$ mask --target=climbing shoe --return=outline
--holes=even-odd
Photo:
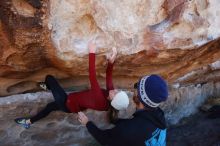
[[[31,124],[26,121],[29,119],[25,118],[16,118],[14,121],[18,124],[27,129],[29,129]]]
[[[47,89],[48,91],[48,88],[45,82],[39,82],[38,84],[40,88],[46,91]]]

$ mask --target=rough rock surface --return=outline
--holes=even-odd
[[[76,114],[66,114],[62,112],[53,112],[47,117],[33,124],[31,128],[27,130],[15,124],[14,118],[33,115],[45,106],[49,101],[53,100],[50,92],[38,92],[36,93],[31,93],[16,95],[0,98],[0,146],[13,146],[17,145],[28,146],[32,145],[35,146],[45,146],[49,145],[58,146],[62,145],[65,146],[97,146],[95,141],[84,127],[80,125],[76,118]],[[178,123],[182,118],[187,117],[198,111],[198,107],[209,97],[219,97],[220,85],[219,83],[206,83],[208,84],[193,86],[188,86],[175,89],[175,88],[170,89],[170,93],[169,100],[160,107],[165,110],[167,122],[171,125]],[[208,146],[205,144],[212,144],[218,138],[216,133],[219,133],[218,119],[216,122],[208,121],[199,121],[206,118],[199,118],[197,121],[195,117],[189,124],[183,122],[175,127],[172,126],[168,131],[168,145],[172,146],[179,142],[182,146],[187,146],[187,142],[192,145],[197,145],[205,142],[204,146]],[[91,110],[87,110],[86,113],[89,117],[92,120],[101,128],[107,128],[113,126],[108,124],[106,112],[99,112]],[[121,112],[120,116],[124,118],[129,118],[135,110],[133,102],[130,102],[129,108],[125,111]],[[207,127],[205,130],[208,134],[212,134],[212,138],[204,138],[204,134],[201,135],[202,128],[205,125],[210,126],[210,131]],[[133,97],[130,92],[130,97]],[[175,135],[176,139],[172,136]]]
[[[170,146],[176,145],[177,146],[192,146],[190,145],[197,146],[219,146],[220,144],[220,139],[219,134],[220,130],[219,125],[220,119],[208,119],[204,113],[199,113],[183,120],[177,125],[170,127],[168,131],[167,145]]]
[[[94,39],[98,45],[96,65],[97,75],[101,86],[104,86],[106,62],[105,56],[110,54],[112,47],[117,47],[118,57],[114,69],[114,83],[116,88],[130,89],[140,76],[154,73],[162,75],[170,84],[170,98],[162,107],[166,112],[166,118],[170,124],[176,124],[182,118],[196,112],[198,107],[210,96],[219,96],[220,49],[220,8],[220,0],[119,0],[22,0],[0,0],[0,97],[0,146],[22,145],[26,146],[33,145],[41,146],[48,145],[73,145],[77,146],[86,145],[93,145],[93,140],[84,127],[80,126],[75,118],[76,114],[65,114],[58,112],[54,112],[47,118],[37,123],[29,130],[25,130],[15,125],[13,119],[19,116],[32,115],[42,108],[46,103],[52,99],[50,93],[34,93],[4,97],[8,95],[39,91],[36,82],[43,81],[46,74],[52,74],[58,79],[62,86],[70,90],[81,90],[89,87],[88,74],[88,41]],[[106,120],[106,113],[88,110],[87,114],[96,121],[100,127],[108,127]],[[128,118],[134,108],[131,107],[125,114]],[[193,131],[188,135],[194,135]],[[192,142],[191,144],[201,144]],[[171,137],[170,142],[173,142]]]
[[[116,47],[119,53],[114,71],[114,78],[119,82],[115,82],[117,87],[130,88],[133,82],[140,76],[152,73],[160,74],[171,83],[176,81],[179,78],[192,71],[209,66],[220,59],[219,41],[220,31],[219,27],[220,23],[220,4],[218,0],[161,0],[157,1],[151,0],[113,0],[109,1],[99,0],[42,0],[0,0],[0,96],[2,96],[39,90],[36,86],[36,81],[42,81],[46,74],[53,74],[58,78],[64,80],[63,84],[69,88],[71,82],[67,82],[69,78],[74,85],[87,85],[88,67],[87,53],[88,54],[87,44],[89,40],[94,39],[98,43],[97,73],[103,84],[104,71],[106,66],[105,55],[109,54],[112,47]],[[208,78],[200,78],[200,74],[193,79],[188,81],[191,85],[195,80],[199,82],[206,82]],[[205,69],[203,72],[207,77],[220,69]],[[211,81],[220,77],[214,75],[214,78],[209,78]]]

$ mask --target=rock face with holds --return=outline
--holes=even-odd
[[[161,106],[166,112],[166,118],[169,124],[176,124],[182,118],[196,112],[198,108],[208,96],[220,96],[220,27],[220,4],[219,0],[107,0],[0,0],[0,98],[0,145],[57,145],[93,145],[94,140],[88,133],[76,120],[76,115],[55,112],[35,125],[29,131],[15,125],[13,118],[25,115],[32,115],[45,106],[47,102],[52,100],[51,94],[42,92],[19,95],[14,94],[38,91],[37,82],[42,81],[47,74],[55,75],[63,87],[73,89],[84,89],[89,87],[88,74],[88,41],[94,40],[97,45],[96,71],[100,85],[104,88],[105,82],[106,55],[110,55],[112,47],[116,47],[119,54],[115,63],[113,80],[116,88],[130,89],[140,76],[151,74],[161,74],[169,83],[170,90],[169,101]],[[101,127],[108,127],[106,113],[88,110],[87,114]],[[131,115],[135,108],[130,108],[126,115]],[[13,95],[6,97],[2,96]]]
[[[217,62],[220,57],[219,42],[220,30],[218,26],[220,25],[219,9],[220,3],[216,0],[161,0],[157,1],[151,0],[143,0],[131,1],[123,0],[119,1],[115,0],[108,1],[98,0],[46,0],[42,1],[38,0],[1,0],[0,5],[0,96],[2,96],[39,90],[36,86],[36,81],[42,81],[46,74],[52,74],[63,81],[64,86],[69,87],[72,83],[76,85],[88,84],[88,52],[87,45],[89,40],[95,39],[98,47],[96,64],[97,74],[100,78],[100,82],[104,83],[103,80],[106,65],[105,56],[110,53],[112,47],[116,47],[119,53],[114,70],[114,78],[118,81],[115,86],[126,88],[130,88],[134,80],[143,75],[153,73],[160,74],[171,83],[176,82],[184,84],[200,83],[219,79],[217,74],[219,66],[218,64],[216,69],[211,63],[220,64]],[[195,71],[197,76],[188,76],[182,80],[177,80],[184,75]]]

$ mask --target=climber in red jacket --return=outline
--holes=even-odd
[[[107,111],[111,106],[118,111],[119,110],[126,109],[129,103],[128,95],[123,91],[121,91],[114,89],[112,81],[112,74],[113,66],[117,53],[116,48],[113,48],[113,52],[111,56],[107,57],[108,61],[108,65],[106,71],[106,89],[101,89],[98,83],[96,78],[95,61],[95,56],[96,46],[93,42],[89,42],[89,78],[91,86],[91,89],[84,91],[78,92],[74,92],[67,95],[64,90],[59,84],[53,76],[49,75],[46,76],[45,82],[40,83],[40,87],[46,90],[50,90],[52,93],[55,101],[48,103],[46,107],[36,115],[29,118],[24,117],[15,119],[15,122],[20,125],[27,129],[30,128],[30,125],[39,120],[47,116],[50,112],[54,111],[59,110],[63,111],[67,113],[76,113],[83,110],[88,109],[92,109],[102,111]]]

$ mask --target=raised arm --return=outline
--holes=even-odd
[[[112,74],[114,62],[116,58],[117,54],[117,52],[116,48],[113,48],[112,51],[113,51],[111,56],[109,56],[107,57],[108,63],[108,65],[106,71],[106,89],[109,90],[113,90],[114,89],[112,79]]]
[[[100,87],[97,81],[96,76],[95,60],[95,56],[96,46],[92,41],[90,41],[88,46],[89,48],[89,77],[92,91],[93,90],[100,89]]]
[[[113,66],[115,64],[113,64],[109,62],[108,61],[108,65],[106,71],[106,89],[109,90],[113,90],[114,88],[112,80],[112,76]]]

